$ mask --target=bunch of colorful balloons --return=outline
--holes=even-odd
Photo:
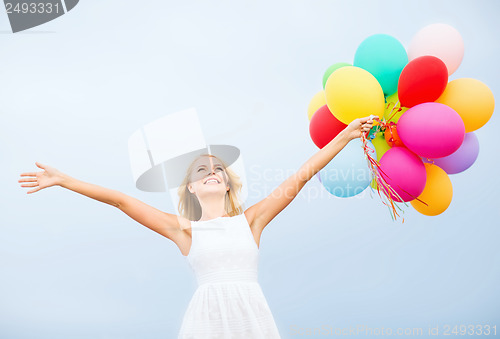
[[[432,24],[421,29],[413,38],[407,51],[396,38],[385,34],[375,34],[365,39],[357,48],[352,65],[344,62],[335,63],[327,69],[323,77],[323,88],[311,99],[308,110],[310,136],[317,147],[323,148],[354,119],[371,115],[379,122],[372,130],[369,137],[354,140],[336,157],[318,173],[319,180],[330,193],[339,197],[353,197],[369,187],[380,189],[380,182],[386,183],[390,189],[383,192],[393,202],[409,202],[419,212],[425,215],[438,215],[445,211],[451,203],[453,192],[451,181],[448,175],[463,172],[475,162],[479,151],[479,143],[474,131],[486,124],[494,112],[494,97],[489,87],[477,79],[461,78],[449,81],[449,76],[455,72],[463,59],[464,45],[460,33],[454,28],[445,24]],[[367,158],[367,147],[375,150],[377,171],[373,171]],[[382,177],[374,181],[373,175]]]

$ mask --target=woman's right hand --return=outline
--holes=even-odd
[[[345,129],[350,140],[361,137],[362,133],[368,133],[373,126],[373,116],[369,116],[369,117],[354,119]]]
[[[36,188],[27,192],[27,194],[33,193],[45,188],[53,186],[60,184],[63,178],[63,173],[54,168],[53,167],[36,162],[36,166],[44,170],[45,171],[33,172],[26,172],[21,174],[22,177],[26,177],[28,178],[19,179],[18,182],[28,182],[28,184],[21,184],[21,187],[36,187]]]

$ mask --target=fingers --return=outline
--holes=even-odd
[[[362,121],[361,130],[364,132],[368,132],[373,127],[373,123],[372,116],[363,118],[361,118],[365,120],[364,123]]]
[[[21,187],[34,187],[38,186],[38,183],[34,183],[30,184],[21,184]]]
[[[18,182],[33,182],[37,181],[37,178],[33,178],[34,177],[30,178],[27,178],[19,179]]]
[[[40,186],[39,188],[38,183],[34,182],[36,183],[25,184],[21,184],[21,187],[36,187],[36,188],[30,191],[27,191],[27,195],[28,194],[34,193],[40,190]]]
[[[21,176],[36,176],[36,172],[26,172],[21,174],[19,175]]]
[[[369,132],[372,127],[372,125],[370,124],[364,124],[363,126],[362,124],[361,130],[364,132]]]
[[[37,174],[40,173],[44,173],[40,171],[40,172],[25,172],[20,174],[21,177],[28,176],[33,177],[37,177]],[[34,163],[39,167],[43,169],[45,169],[45,165],[43,165],[37,162]]]
[[[363,124],[367,123],[370,119],[371,121],[371,118],[369,117],[362,117],[364,118],[359,118],[360,123]]]
[[[40,188],[38,184],[38,180],[35,175],[35,177],[25,178],[19,179],[18,182],[21,183],[26,183],[19,186],[24,187],[38,187],[35,189],[27,192],[27,194],[30,194],[38,191]],[[24,173],[20,175],[23,176],[25,176],[33,174],[34,175],[36,174],[34,173]]]
[[[40,190],[40,188],[38,188],[27,192],[27,194],[34,193]]]
[[[374,119],[374,118],[378,117],[374,115],[369,115],[371,116],[361,118],[359,119],[361,124],[369,123],[372,124]]]

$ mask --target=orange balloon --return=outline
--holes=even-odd
[[[446,88],[442,95],[435,101],[444,104],[450,107],[458,113],[464,122],[466,134],[478,129],[488,122],[492,115],[494,110],[494,97],[492,91],[485,84],[478,80],[470,78],[459,78],[448,83]]]
[[[453,190],[451,180],[445,171],[436,165],[428,163],[424,163],[427,175],[427,180],[423,192],[418,197],[419,200],[415,199],[410,202],[415,209],[422,214],[429,216],[434,216],[443,213],[449,206],[452,200]],[[427,205],[424,204],[418,200],[424,201]]]
[[[388,127],[385,131],[384,137],[385,136],[386,143],[391,147],[405,147],[405,146],[401,140],[397,132],[396,125],[397,124],[391,123],[390,123]]]

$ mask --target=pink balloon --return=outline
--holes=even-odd
[[[381,175],[386,181],[397,193],[401,198],[405,202],[413,200],[421,194],[425,186],[427,176],[424,163],[418,156],[407,149],[403,147],[393,147],[384,154],[380,160]],[[394,201],[403,202],[394,195],[391,192],[391,196]]]
[[[465,132],[465,127],[463,121],[457,112],[448,106],[443,104],[432,102],[427,102],[412,107],[401,116],[397,124],[397,132],[404,145],[411,151],[423,157],[430,158],[439,158],[447,156],[458,150],[464,140]]]
[[[431,55],[439,58],[444,62],[448,70],[448,75],[454,73],[459,66],[463,58],[464,52],[464,45],[463,40],[460,34],[456,29],[449,25],[439,23],[429,25],[421,29],[413,38],[408,49],[408,57],[410,61],[418,57],[426,55]]]

